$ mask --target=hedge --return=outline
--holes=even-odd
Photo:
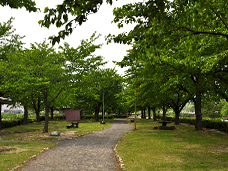
[[[17,120],[3,121],[2,122],[2,129],[11,127],[21,125],[23,124],[23,119],[15,119]],[[120,118],[127,118],[127,115],[105,115],[105,119]],[[66,118],[66,116],[64,116],[54,115],[53,118],[55,120],[65,120]],[[84,115],[80,118],[83,119],[94,119],[95,116],[93,115]],[[27,123],[31,123],[36,122],[36,119],[29,119],[28,118]],[[40,116],[40,121],[44,121],[45,120],[45,116]],[[100,114],[99,117],[99,119],[102,119],[103,118]],[[49,115],[49,119],[51,119],[50,117]]]
[[[202,119],[202,127],[205,128],[212,129],[216,129],[220,131],[227,132],[228,134],[228,122],[223,121],[219,119]],[[179,119],[180,123],[186,123],[188,124],[195,125],[196,120],[194,119],[196,118],[181,118]],[[175,122],[175,118],[171,117],[167,117],[167,120]]]

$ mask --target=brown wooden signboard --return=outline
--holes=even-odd
[[[71,122],[79,122],[80,120],[80,116],[81,110],[66,110],[66,121]]]

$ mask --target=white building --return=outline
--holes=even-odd
[[[1,112],[8,113],[12,113],[23,114],[24,112],[24,107],[19,105],[18,103],[18,105],[14,107],[11,105],[6,104],[2,104],[1,111]]]

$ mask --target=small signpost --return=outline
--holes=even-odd
[[[80,118],[81,110],[66,110],[66,120],[67,122],[71,122],[72,123],[69,127],[68,125],[67,128],[78,128],[78,125],[80,121]]]

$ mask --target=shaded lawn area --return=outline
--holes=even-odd
[[[155,171],[174,170],[212,170],[221,171],[228,170],[228,135],[215,132],[209,130],[204,134],[195,130],[193,126],[189,126],[184,124],[179,126],[178,125],[176,130],[154,130],[152,126],[160,126],[160,124],[151,120],[137,120],[137,130],[130,132],[120,139],[117,149],[119,155],[123,160],[126,170],[133,171],[146,171],[151,170]]]
[[[106,120],[106,124],[101,124],[98,122],[94,122],[90,120],[84,120],[79,123],[79,128],[75,128],[69,129],[66,128],[67,125],[71,125],[71,123],[64,121],[49,121],[49,133],[42,133],[44,124],[44,122],[36,123],[31,123],[27,125],[23,125],[15,127],[4,129],[0,131],[0,171],[7,171],[18,166],[19,165],[23,165],[24,161],[28,160],[33,156],[39,153],[43,150],[47,150],[59,143],[56,141],[49,141],[54,140],[70,138],[88,133],[89,132],[96,131],[104,129],[111,127],[111,124],[107,123],[114,120]],[[50,136],[50,132],[58,131],[62,134],[59,136]]]
[[[52,147],[56,145],[58,143],[44,142],[0,142],[0,165],[1,171],[7,171],[12,169],[20,165],[24,164],[24,161],[26,161],[30,159],[33,156],[39,153],[43,150],[47,150]]]
[[[107,122],[111,122],[113,120],[106,120],[107,124],[100,124],[99,122],[95,122],[90,120],[82,120],[79,124],[79,128],[74,128],[68,129],[65,127],[70,125],[72,124],[70,122],[62,121],[57,120],[59,121],[49,121],[49,132],[47,133],[43,133],[44,121],[40,122],[29,123],[28,125],[22,125],[14,127],[3,129],[0,133],[2,139],[7,140],[26,140],[24,141],[33,140],[48,140],[61,139],[68,138],[66,137],[67,135],[69,139],[73,137],[78,136],[85,134],[89,132],[105,129],[111,127],[111,125]],[[59,131],[61,134],[61,136],[50,136],[51,131]]]

